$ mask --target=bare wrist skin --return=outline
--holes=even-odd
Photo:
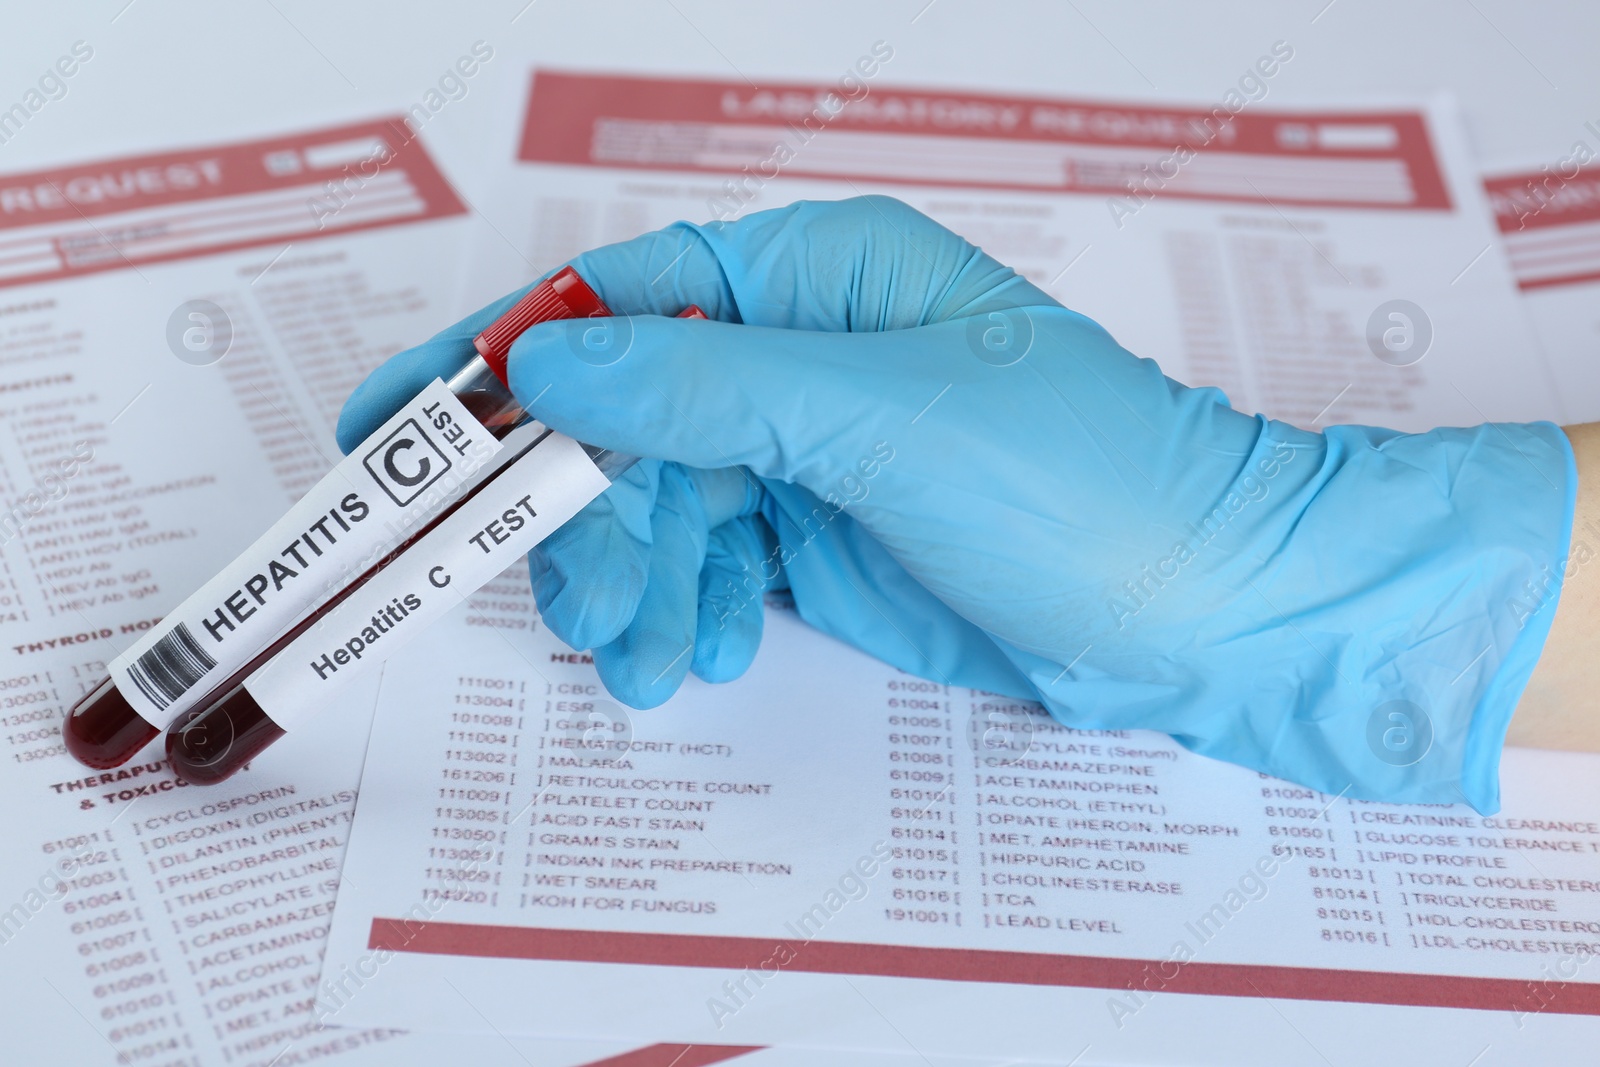
[[[1564,428],[1574,450],[1579,481],[1569,559],[1555,618],[1540,659],[1512,718],[1506,744],[1525,747],[1600,752],[1600,422]]]

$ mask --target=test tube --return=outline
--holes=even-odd
[[[246,685],[298,639],[392,563],[429,545],[432,532],[446,533],[448,521],[474,499],[478,493],[456,502],[427,529],[420,531],[320,609],[298,623],[216,689],[213,697],[179,715],[168,727],[165,744],[169,763],[177,777],[192,785],[211,785],[229,778],[287,732],[261,705]],[[584,453],[607,481],[613,481],[637,461],[633,458],[582,444]],[[479,388],[498,403],[515,403],[499,374],[492,365],[487,379],[475,359],[460,375],[473,376]],[[506,471],[544,440],[543,436],[523,448],[500,469]],[[503,484],[503,473],[486,481],[477,492],[487,492]],[[679,318],[706,318],[698,307],[689,306]],[[458,591],[462,600],[479,586],[473,585]],[[482,582],[493,578],[493,571],[482,574]],[[368,663],[381,663],[387,652]]]
[[[381,562],[343,586],[292,588],[272,605],[283,622],[275,627],[257,626],[259,639],[232,649],[230,658],[209,649],[195,649],[181,640],[176,649],[191,657],[180,666],[209,675],[180,694],[182,699],[160,704],[153,701],[149,681],[135,679],[139,692],[128,693],[130,674],[124,664],[120,682],[115,660],[107,676],[79,700],[69,713],[63,731],[65,748],[82,763],[97,769],[109,769],[126,762],[183,712],[208,702],[232,674],[296,618],[315,618],[319,599],[338,598],[376,572]],[[517,303],[473,340],[477,355],[443,386],[491,436],[500,442],[528,417],[504,383],[505,362],[515,338],[535,323],[565,318],[599,317],[611,314],[602,301],[570,266],[529,290]],[[206,593],[210,583],[172,614],[180,616]],[[360,455],[385,432],[380,429],[351,455]],[[426,523],[421,533],[431,529],[449,513],[445,511]],[[319,489],[339,476],[336,470],[319,483]],[[466,491],[470,494],[488,483],[484,481]],[[156,678],[156,686],[170,679]]]

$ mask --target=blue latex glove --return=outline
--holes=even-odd
[[[787,585],[807,622],[919,677],[1040,701],[1069,727],[1161,730],[1195,751],[1328,791],[1357,797],[1498,807],[1498,761],[1508,720],[1544,644],[1572,521],[1577,474],[1565,435],[1552,424],[1497,424],[1416,434],[1345,425],[1318,434],[1233,410],[1218,390],[1186,388],[962,239],[893,199],[871,197],[833,203],[802,203],[724,224],[681,225],[582,255],[572,263],[620,316],[609,328],[553,322],[525,333],[510,357],[511,386],[547,424],[588,443],[650,457],[532,555],[533,588],[548,627],[575,648],[591,648],[602,680],[618,699],[640,708],[664,701],[691,670],[711,682],[735,678],[749,666],[761,636],[760,586]],[[348,401],[338,432],[348,450],[435,375],[447,376],[471,356],[470,341],[517,293],[381,367]],[[668,318],[692,302],[718,322]]]

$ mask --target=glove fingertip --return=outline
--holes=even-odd
[[[353,391],[340,411],[335,430],[336,444],[345,455],[354,450],[420,389],[407,393],[385,377],[383,368],[379,368]]]
[[[579,585],[566,581],[559,569],[547,566],[538,572],[530,565],[533,591],[540,615],[549,630],[571,648],[582,650],[607,645],[617,640],[634,618],[643,590],[643,574],[636,568],[624,568],[622,573],[607,581]]]
[[[442,335],[420,345],[399,352],[374,369],[352,392],[341,409],[335,432],[338,447],[347,454],[354,449],[405,404],[436,378],[448,378],[464,365],[472,353],[470,343],[459,338]]]
[[[763,610],[761,604],[739,601],[730,607],[703,599],[698,608],[696,640],[691,670],[696,676],[709,683],[717,684],[734,681],[745,674],[752,664],[761,642],[763,627]]]
[[[630,707],[642,710],[657,707],[676,693],[689,673],[691,645],[675,646],[675,640],[660,632],[627,633],[608,644],[593,648],[594,664],[602,682],[613,696]]]

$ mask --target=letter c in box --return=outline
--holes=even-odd
[[[397,505],[404,506],[417,498],[452,466],[448,457],[422,430],[416,419],[407,419],[365,456],[363,463],[376,482]]]

